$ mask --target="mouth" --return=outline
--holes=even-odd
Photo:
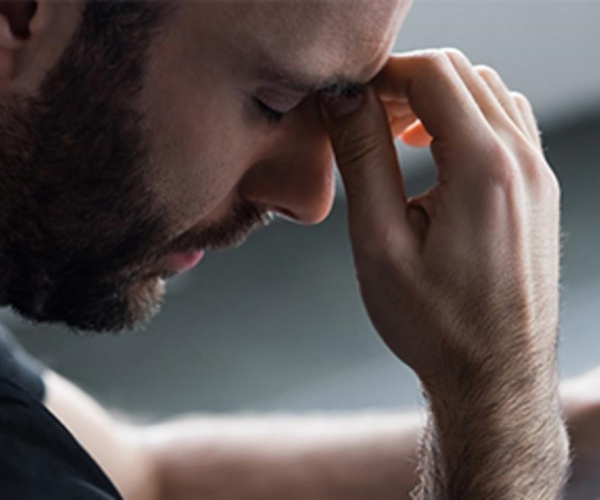
[[[150,267],[155,270],[150,276],[159,277],[167,279],[183,272],[188,271],[197,266],[208,251],[223,250],[240,246],[254,230],[267,226],[274,220],[274,213],[249,204],[243,204],[235,207],[229,216],[219,223],[201,228],[194,228],[180,235],[170,242],[157,257],[152,259]]]

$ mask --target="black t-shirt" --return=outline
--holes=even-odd
[[[23,351],[10,334],[0,324],[0,500],[111,500],[123,498],[100,468],[69,432],[43,405],[45,387],[41,376],[45,368]]]

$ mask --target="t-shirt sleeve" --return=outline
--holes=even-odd
[[[0,379],[8,380],[22,389],[39,402],[43,402],[45,395],[45,387],[42,376],[47,369],[42,363],[30,355],[20,346],[15,338],[7,329],[0,325]]]

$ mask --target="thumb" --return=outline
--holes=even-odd
[[[362,238],[367,237],[368,233],[379,228],[388,232],[391,223],[404,220],[407,208],[403,179],[386,112],[377,94],[370,85],[363,90],[350,92],[338,97],[322,97],[321,102],[321,109],[325,127],[330,137],[336,160],[346,191],[351,229],[359,231]]]

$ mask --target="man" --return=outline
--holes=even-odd
[[[196,265],[206,251],[241,243],[247,234],[276,215],[308,224],[320,222],[330,210],[334,186],[330,147],[335,151],[348,198],[350,235],[363,299],[374,325],[394,353],[418,374],[431,409],[419,455],[416,450],[422,422],[396,417],[281,421],[196,419],[139,429],[116,421],[87,396],[57,375],[38,367],[5,338],[1,417],[2,498],[303,498],[403,498],[414,488],[414,498],[559,498],[564,491],[569,459],[567,435],[558,395],[555,356],[558,285],[558,185],[543,156],[534,118],[525,97],[510,93],[494,71],[474,66],[457,51],[435,51],[388,57],[393,38],[409,8],[409,1],[390,0],[170,3],[60,2],[0,3],[1,150],[0,185],[0,301],[35,321],[61,322],[80,330],[112,331],[139,326],[156,313],[166,278]],[[439,170],[438,185],[426,195],[407,201],[389,128],[409,143],[430,145]],[[594,405],[585,399],[589,379],[568,390],[564,413],[578,429],[588,429]],[[596,456],[582,445],[574,475],[582,477]]]

